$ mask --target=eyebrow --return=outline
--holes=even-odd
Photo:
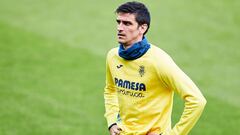
[[[132,22],[130,21],[122,21],[118,19],[115,20],[118,22],[128,23],[132,24]]]

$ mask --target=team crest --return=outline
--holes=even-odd
[[[141,77],[145,74],[145,70],[144,66],[139,66],[139,73]]]

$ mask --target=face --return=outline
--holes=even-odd
[[[127,48],[131,47],[131,45],[142,40],[143,34],[146,30],[147,29],[147,25],[146,24],[139,26],[137,22],[136,21],[135,16],[134,14],[126,13],[118,13],[117,16],[117,20],[116,18],[117,24],[118,38],[118,42],[122,44]]]

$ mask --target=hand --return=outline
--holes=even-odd
[[[110,128],[109,132],[110,130],[110,135],[120,135],[120,132],[123,130],[116,125],[114,125]]]

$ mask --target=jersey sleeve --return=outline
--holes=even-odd
[[[105,114],[104,116],[106,117],[108,125],[108,127],[115,123],[116,123],[117,119],[117,116],[119,112],[119,108],[117,96],[117,92],[114,84],[111,72],[109,66],[108,60],[107,58],[106,65],[106,83],[104,91],[105,108]]]
[[[177,66],[171,58],[167,55],[161,63],[158,63],[159,68],[158,66],[159,71],[158,72],[161,79],[169,90],[173,90],[181,96],[181,97],[185,102],[185,107],[180,119],[169,133],[171,135],[187,135],[193,127],[199,118],[203,110],[206,103],[206,100],[198,88],[188,76]]]

